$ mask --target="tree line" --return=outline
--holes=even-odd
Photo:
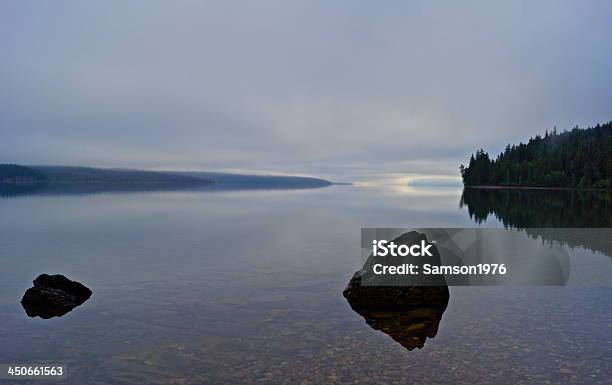
[[[612,189],[612,121],[604,124],[584,129],[576,127],[569,131],[557,132],[556,128],[542,136],[538,135],[519,145],[507,145],[504,151],[493,160],[482,148],[471,155],[468,166],[460,165],[460,172],[465,186],[496,186],[585,188]]]

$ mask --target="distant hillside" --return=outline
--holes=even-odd
[[[166,191],[200,188],[212,185],[212,180],[168,173],[133,170],[104,169],[84,167],[43,166],[25,166],[10,164],[0,164],[0,196],[7,197],[36,194],[57,195],[63,195],[88,194],[106,192]]]
[[[555,128],[551,133],[546,132],[544,136],[538,136],[518,145],[508,145],[505,150],[494,159],[490,158],[488,153],[481,149],[472,155],[467,166],[461,165],[460,169],[464,186],[548,187],[581,188],[612,189],[612,122],[585,129],[576,128],[558,134]]]
[[[53,166],[28,166],[27,168],[32,170],[37,173],[44,176],[49,183],[74,184],[74,183],[85,184],[160,184],[183,185],[202,185],[214,183],[211,179],[201,178],[169,172],[163,172],[121,169],[110,169],[83,167]]]
[[[34,194],[87,194],[105,192],[160,191],[195,189],[202,191],[259,189],[294,189],[315,188],[329,186],[331,182],[321,179],[305,177],[248,175],[208,172],[162,172],[120,169],[107,169],[84,167],[46,166],[25,166],[10,164],[0,164],[0,196],[14,196]]]
[[[311,177],[289,176],[259,175],[253,175],[211,172],[186,172],[180,174],[201,178],[210,179],[215,181],[216,187],[239,188],[243,187],[254,188],[303,188],[324,187],[333,184],[326,180]]]
[[[0,183],[22,184],[43,183],[47,181],[43,174],[40,173],[31,168],[19,165],[13,164],[0,164]]]

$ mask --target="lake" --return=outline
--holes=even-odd
[[[0,313],[0,363],[58,362],[67,364],[71,384],[389,384],[568,383],[609,384],[612,358],[612,290],[611,285],[551,287],[450,287],[450,298],[434,338],[429,338],[421,349],[408,350],[387,334],[372,328],[349,305],[341,293],[354,272],[361,267],[360,227],[610,227],[612,201],[608,197],[539,191],[526,193],[475,192],[462,195],[461,188],[388,186],[368,187],[350,185],[300,190],[182,191],[16,196],[0,198]],[[94,293],[88,301],[65,316],[46,320],[28,317],[19,301],[34,279],[41,273],[63,274],[88,286]],[[573,246],[572,254],[583,268],[610,266],[610,256],[600,242],[552,239]]]

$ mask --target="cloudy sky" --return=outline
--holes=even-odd
[[[360,1],[103,1],[91,2],[0,0],[0,162],[170,169],[242,170],[317,175],[339,179],[371,173],[417,173],[443,175],[456,175],[458,164],[479,146],[496,153],[509,142],[517,142],[557,125],[560,129],[612,120],[612,4],[608,1],[508,1],[504,2]]]

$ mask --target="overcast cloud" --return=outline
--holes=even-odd
[[[360,1],[109,1],[87,2],[2,0],[0,6],[0,162],[87,165],[165,169],[245,170],[316,175],[339,179],[370,173],[456,174],[458,165],[480,146],[496,153],[509,142],[516,142],[555,126],[563,128],[612,120],[612,3],[604,1],[508,1],[504,2]]]

